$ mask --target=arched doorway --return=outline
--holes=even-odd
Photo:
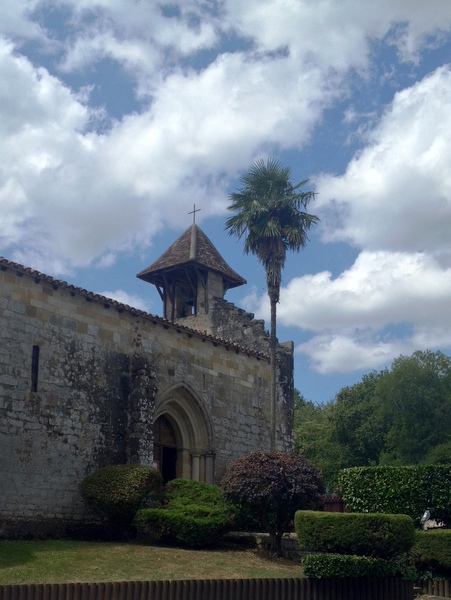
[[[162,415],[154,422],[154,460],[156,461],[165,483],[177,477],[177,438],[173,427],[170,421],[166,416]]]
[[[214,449],[212,427],[209,415],[203,403],[192,390],[183,384],[172,386],[161,394],[157,399],[154,426],[154,457],[165,480],[176,478],[190,479],[214,483]]]

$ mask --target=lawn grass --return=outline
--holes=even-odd
[[[200,551],[142,545],[130,543],[77,542],[72,541],[0,541],[0,585],[35,583],[59,583],[191,579],[234,578],[261,578],[300,577],[300,565],[286,559],[271,559],[263,557],[253,549],[244,549],[240,547],[221,548],[216,550]]]

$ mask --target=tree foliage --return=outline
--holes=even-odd
[[[288,167],[283,167],[279,161],[270,158],[266,161],[258,160],[240,178],[241,187],[239,192],[231,194],[232,204],[227,208],[236,214],[227,220],[226,227],[231,235],[235,235],[240,238],[245,235],[245,252],[255,254],[265,269],[269,296],[273,295],[278,302],[281,280],[281,272],[284,266],[287,250],[298,251],[306,245],[308,239],[307,232],[319,218],[304,211],[314,196],[314,191],[299,191],[307,183],[307,179],[295,185],[290,182],[291,172]]]
[[[386,423],[385,417],[378,405],[379,400],[376,387],[387,372],[383,371],[379,373],[373,372],[363,376],[362,381],[351,387],[345,387],[337,394],[333,409],[334,430],[337,442],[347,449],[349,456],[357,466],[376,464],[384,447],[384,439]]]
[[[416,352],[410,357],[401,356],[393,362],[391,371],[381,381],[378,387],[381,409],[390,426],[386,434],[386,447],[387,455],[384,462],[403,464],[419,464],[433,448],[450,440],[451,424],[451,359],[440,352]]]
[[[392,363],[391,368],[379,372],[373,371],[363,376],[360,382],[340,390],[332,401],[321,405],[314,405],[298,395],[295,404],[295,437],[297,450],[302,453],[322,470],[326,482],[331,490],[336,486],[338,470],[348,467],[386,465],[399,466],[406,465],[451,463],[451,358],[440,352],[418,351],[411,356],[401,356]]]
[[[318,468],[322,474],[324,480],[332,491],[335,486],[337,473],[340,469],[348,465],[351,459],[347,448],[337,442],[334,430],[334,424],[332,412],[333,404],[318,405],[304,399],[295,389],[295,411],[294,415],[295,445],[296,451],[304,456]]]
[[[271,552],[277,555],[281,553],[281,542],[283,534],[289,530],[296,510],[312,508],[319,503],[323,487],[319,471],[304,457],[300,455],[277,452],[272,453],[254,452],[240,458],[231,464],[224,475],[221,485],[226,499],[256,513],[269,534],[271,539]]]

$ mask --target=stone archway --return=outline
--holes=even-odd
[[[156,402],[156,408],[154,420],[154,458],[159,466],[164,478],[173,477],[189,479],[214,483],[214,453],[213,432],[210,417],[201,399],[185,384],[172,386],[159,395]]]

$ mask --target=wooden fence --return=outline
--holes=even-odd
[[[413,600],[413,583],[396,578],[380,579],[353,578],[333,579],[284,579],[230,579],[155,581],[131,582],[64,584],[43,584],[0,586],[0,600]]]
[[[349,512],[349,511],[344,502],[341,496],[336,494],[332,494],[328,495],[325,495],[322,497],[324,510],[326,512]]]
[[[439,596],[445,598],[451,598],[451,581],[447,580],[437,580],[433,581],[426,581],[421,584],[423,594],[434,595]]]

